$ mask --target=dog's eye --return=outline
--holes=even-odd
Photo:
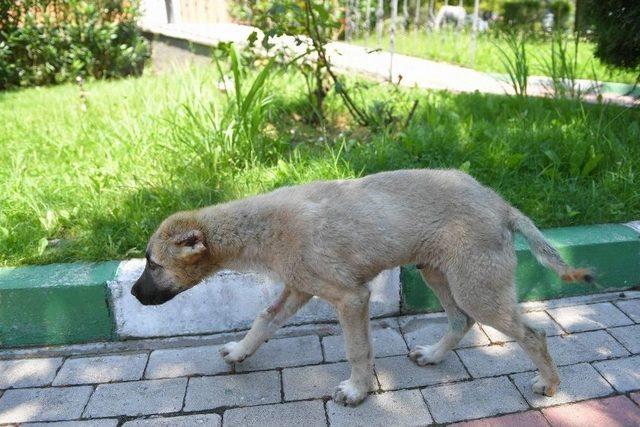
[[[147,259],[147,263],[149,267],[151,270],[155,270],[162,267],[160,265],[154,262],[150,259]]]

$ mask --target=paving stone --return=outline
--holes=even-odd
[[[627,356],[630,353],[605,331],[593,331],[563,336],[550,337],[547,341],[549,353],[558,365],[564,365],[601,360],[617,357]]]
[[[528,371],[536,369],[534,365],[519,344],[515,342],[508,342],[508,343],[462,349],[456,350],[459,356],[471,375],[476,378],[502,375],[512,373]]]
[[[68,385],[138,380],[142,377],[147,360],[147,354],[132,354],[128,355],[120,355],[67,359],[53,382],[53,385]]]
[[[187,384],[187,378],[178,379],[148,380],[122,383],[103,384],[98,385],[88,404],[83,416],[87,418],[93,418],[115,416],[133,416],[159,414],[180,411]]]
[[[145,378],[170,378],[195,375],[213,375],[221,373],[230,372],[231,368],[223,359],[219,353],[220,346],[199,346],[197,347],[191,347],[172,349],[166,349],[156,350],[151,353],[145,374]]]
[[[79,386],[77,387],[66,387],[14,389],[5,391],[0,400],[0,423],[20,423],[32,421],[54,421],[75,419],[79,418],[93,390],[93,386]]]
[[[522,313],[523,317],[531,326],[545,330],[547,336],[556,336],[564,333],[561,327],[544,311],[533,311]],[[508,342],[516,341],[514,339],[487,325],[482,325],[482,328],[485,333],[493,343]]]
[[[372,331],[372,340],[375,357],[382,357],[406,354],[408,350],[401,333],[394,329],[390,328],[383,328],[381,329],[376,329]],[[323,349],[324,349],[325,361],[329,362],[342,361],[346,360],[346,356],[344,338],[342,335],[336,335],[332,336],[327,336],[322,339]]]
[[[614,305],[608,302],[559,308],[553,309],[549,309],[548,312],[556,322],[560,324],[564,330],[571,333],[602,329],[611,327],[628,325],[633,323],[627,316]]]
[[[436,365],[419,366],[405,356],[399,356],[380,359],[376,359],[376,372],[380,383],[383,390],[394,390],[414,387],[431,385],[464,379],[469,377],[458,357],[454,354],[450,354],[443,361]]]
[[[327,401],[327,413],[331,427],[350,426],[408,426],[427,425],[433,422],[426,405],[418,390],[401,390],[371,395],[363,402],[355,408],[343,406],[332,401]]]
[[[530,405],[534,407],[544,407],[604,396],[614,392],[611,387],[598,373],[592,366],[586,363],[579,364],[561,367],[558,369],[561,380],[561,383],[556,393],[553,397],[542,396],[533,392],[531,382],[536,373],[532,372],[511,375],[516,385]]]
[[[223,415],[225,427],[242,426],[278,427],[321,426],[327,425],[322,401],[317,400],[315,401],[295,402],[273,405],[256,406],[252,407],[232,409],[225,411]]]
[[[323,360],[319,337],[314,335],[304,336],[271,340],[260,347],[256,353],[241,363],[235,365],[236,371],[241,372],[257,370],[261,370],[321,363]]]
[[[120,421],[117,419],[95,419],[93,420],[67,421],[52,422],[42,423],[26,423],[21,425],[21,427],[116,427]]]
[[[245,374],[190,378],[185,401],[185,411],[197,411],[232,406],[242,406],[257,405],[280,402],[281,398],[279,373],[274,371]]]
[[[608,329],[608,332],[614,337],[628,350],[632,353],[640,354],[640,325],[632,325],[630,326],[626,326]]]
[[[349,378],[351,369],[347,362],[342,362],[338,363],[318,365],[295,368],[287,368],[282,371],[283,378],[284,396],[285,400],[299,400],[324,397],[332,395],[334,390],[340,382]]]
[[[447,318],[442,316],[425,315],[427,316],[413,316],[406,318],[400,320],[401,327],[409,349],[413,349],[417,345],[431,345],[437,343],[447,330],[448,324]],[[465,335],[457,348],[469,347],[490,344],[489,340],[477,324]]]
[[[640,355],[631,357],[594,363],[593,365],[608,382],[619,392],[626,392],[640,389]]]
[[[630,394],[630,398],[639,405],[640,405],[640,392],[638,392]]]
[[[640,323],[640,299],[635,299],[631,300],[616,301],[615,305],[621,310],[629,317],[637,323]]]
[[[528,408],[518,391],[506,376],[501,377],[478,379],[473,381],[429,387],[422,390],[424,396],[436,423],[446,423],[490,416],[512,412],[521,411]]]
[[[548,423],[540,412],[533,410],[529,411],[505,415],[503,416],[488,418],[451,424],[450,427],[510,427],[514,426],[533,427],[548,427]]]
[[[49,385],[54,378],[58,369],[62,363],[63,358],[43,358],[40,359],[0,360],[0,389],[16,388],[21,387],[33,387]]]
[[[640,425],[640,408],[624,396],[616,396],[608,398],[593,400],[543,409],[542,411],[552,427],[568,427],[588,425],[597,426],[636,426]]]
[[[221,417],[217,414],[195,414],[197,415],[192,415],[169,417],[152,417],[144,419],[137,419],[123,423],[123,426],[130,427],[217,427],[221,426]]]

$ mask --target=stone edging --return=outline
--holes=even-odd
[[[196,335],[219,333],[233,333],[248,328],[256,314],[276,298],[281,286],[259,275],[221,272],[189,292],[182,294],[163,306],[143,307],[131,296],[129,290],[143,268],[143,260],[136,259],[119,262],[59,264],[0,269],[0,348],[68,344],[142,338]],[[614,224],[574,227],[545,230],[546,234],[572,264],[594,268],[599,280],[595,285],[561,283],[555,275],[535,262],[525,243],[518,236],[516,243],[519,265],[517,276],[520,301],[534,301],[632,288],[640,285],[640,221],[624,225]],[[371,283],[372,293],[371,317],[378,318],[413,312],[440,311],[437,301],[424,285],[413,266],[384,272]],[[322,301],[315,299],[289,322],[290,327],[322,322],[335,322],[335,314],[330,306]]]

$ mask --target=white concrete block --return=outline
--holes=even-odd
[[[131,288],[142,272],[145,261],[140,258],[121,262],[115,281],[109,282],[115,315],[118,334],[122,337],[154,337],[222,332],[249,328],[255,316],[277,298],[282,288],[282,284],[276,283],[261,275],[226,271],[218,273],[192,289],[177,296],[165,304],[157,306],[143,306],[130,293]],[[400,291],[399,268],[382,272],[369,285],[372,292],[370,316],[377,317],[399,313],[399,297]],[[315,297],[287,323],[296,324],[336,320],[335,312],[329,304]]]

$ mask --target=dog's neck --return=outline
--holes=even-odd
[[[207,225],[206,236],[214,251],[215,262],[224,268],[243,271],[263,271],[272,269],[269,246],[273,243],[273,232],[272,228],[274,213],[268,205],[254,204],[250,198],[209,208],[201,211],[201,215],[207,219],[201,222]]]

